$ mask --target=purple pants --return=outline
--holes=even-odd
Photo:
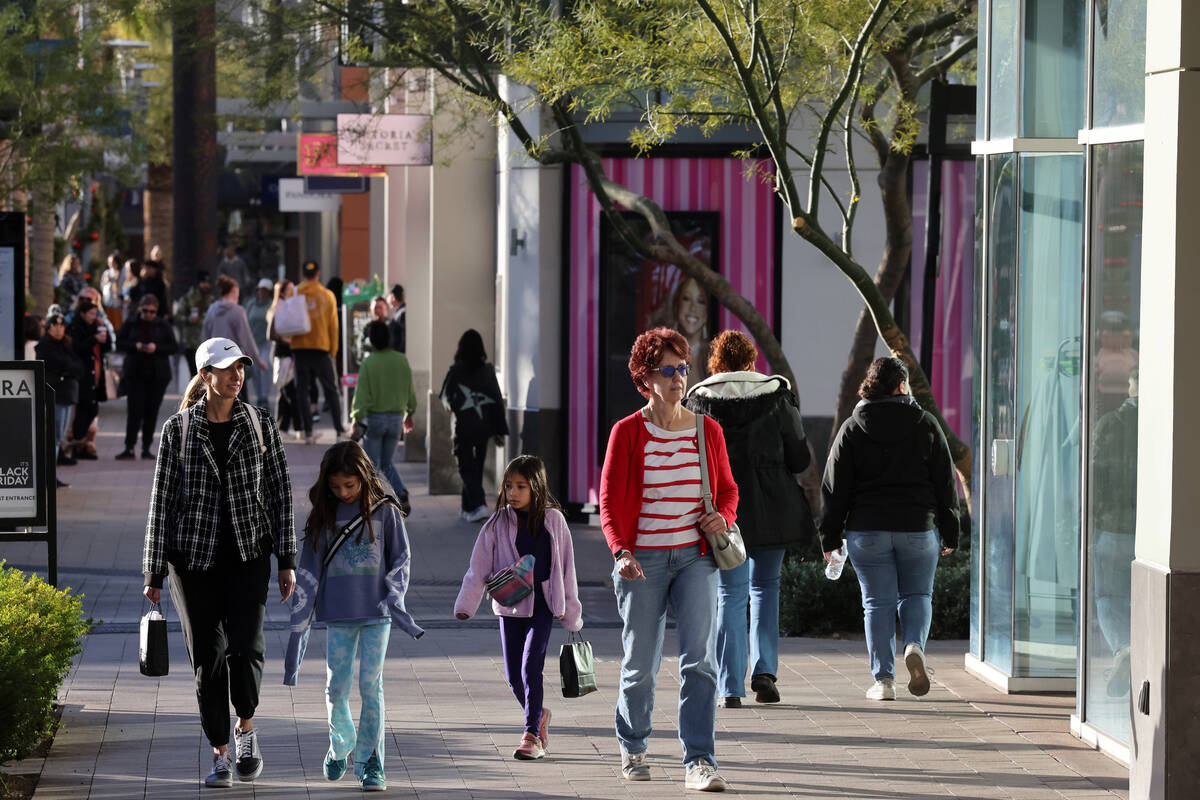
[[[525,709],[525,731],[538,736],[540,719],[543,706],[543,668],[553,621],[553,617],[539,591],[539,596],[535,599],[533,616],[529,618],[500,617],[501,640],[507,681],[517,700]]]

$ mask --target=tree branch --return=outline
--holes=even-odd
[[[914,83],[918,88],[939,75],[943,74],[962,58],[977,47],[977,35],[972,35],[939,59],[928,65],[918,72],[914,79]]]

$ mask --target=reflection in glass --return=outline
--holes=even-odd
[[[1017,477],[1017,522],[1015,548],[1014,675],[1075,676],[1079,569],[1080,456],[1083,198],[1083,157],[1073,155],[1027,155],[1021,157],[1020,278],[1018,317],[1018,430],[1015,456]]]
[[[990,139],[1010,138],[1017,134],[1016,115],[1019,74],[1018,49],[1020,38],[1019,24],[1020,0],[992,0],[990,25],[992,30],[990,64],[987,74],[990,111]]]
[[[987,566],[984,604],[983,659],[1004,672],[1012,672],[1012,611],[1013,595],[1012,572],[1016,419],[1015,408],[1016,365],[1014,360],[1017,259],[1016,236],[1017,210],[1016,155],[1005,154],[990,157],[987,211],[988,217],[987,331],[986,410],[983,441],[988,449],[983,456],[989,463],[984,475],[983,520],[986,529],[984,562]]]
[[[1143,142],[1093,147],[1091,246],[1091,291],[1089,411],[1088,571],[1087,642],[1084,664],[1085,676],[1084,720],[1117,740],[1129,742],[1130,565],[1133,561],[1137,486],[1138,373]]]
[[[1093,34],[1094,38],[1092,128],[1142,123],[1144,118],[1146,32],[1146,0],[1104,0],[1094,4]]]
[[[1085,0],[1026,0],[1023,51],[1021,137],[1076,137],[1079,129],[1084,127],[1084,100],[1086,95],[1084,66],[1085,26]]]
[[[982,339],[979,321],[983,319],[983,226],[985,218],[985,157],[977,157],[976,162],[975,190],[974,283],[974,305],[972,335],[973,374],[977,378],[972,382],[971,429],[979,439],[971,443],[974,451],[972,469],[974,479],[972,489],[970,561],[971,576],[970,611],[970,652],[978,658],[982,658],[981,643],[981,600],[979,591],[981,574],[979,513],[981,500],[980,486],[986,461],[982,456],[980,418],[982,381],[978,378],[983,375],[981,353]]]

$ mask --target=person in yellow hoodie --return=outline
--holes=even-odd
[[[303,267],[303,281],[297,286],[297,293],[306,298],[311,327],[308,333],[291,336],[291,342],[298,395],[301,403],[305,442],[311,445],[316,440],[312,430],[312,416],[306,407],[313,379],[319,382],[332,415],[334,428],[339,438],[344,434],[340,397],[336,382],[333,358],[337,354],[339,341],[339,324],[336,299],[332,293],[321,285],[319,265],[314,261],[307,261]]]

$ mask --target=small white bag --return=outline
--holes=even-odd
[[[313,325],[309,316],[306,297],[302,293],[278,302],[275,312],[273,326],[275,334],[282,337],[288,337],[310,333]]]

